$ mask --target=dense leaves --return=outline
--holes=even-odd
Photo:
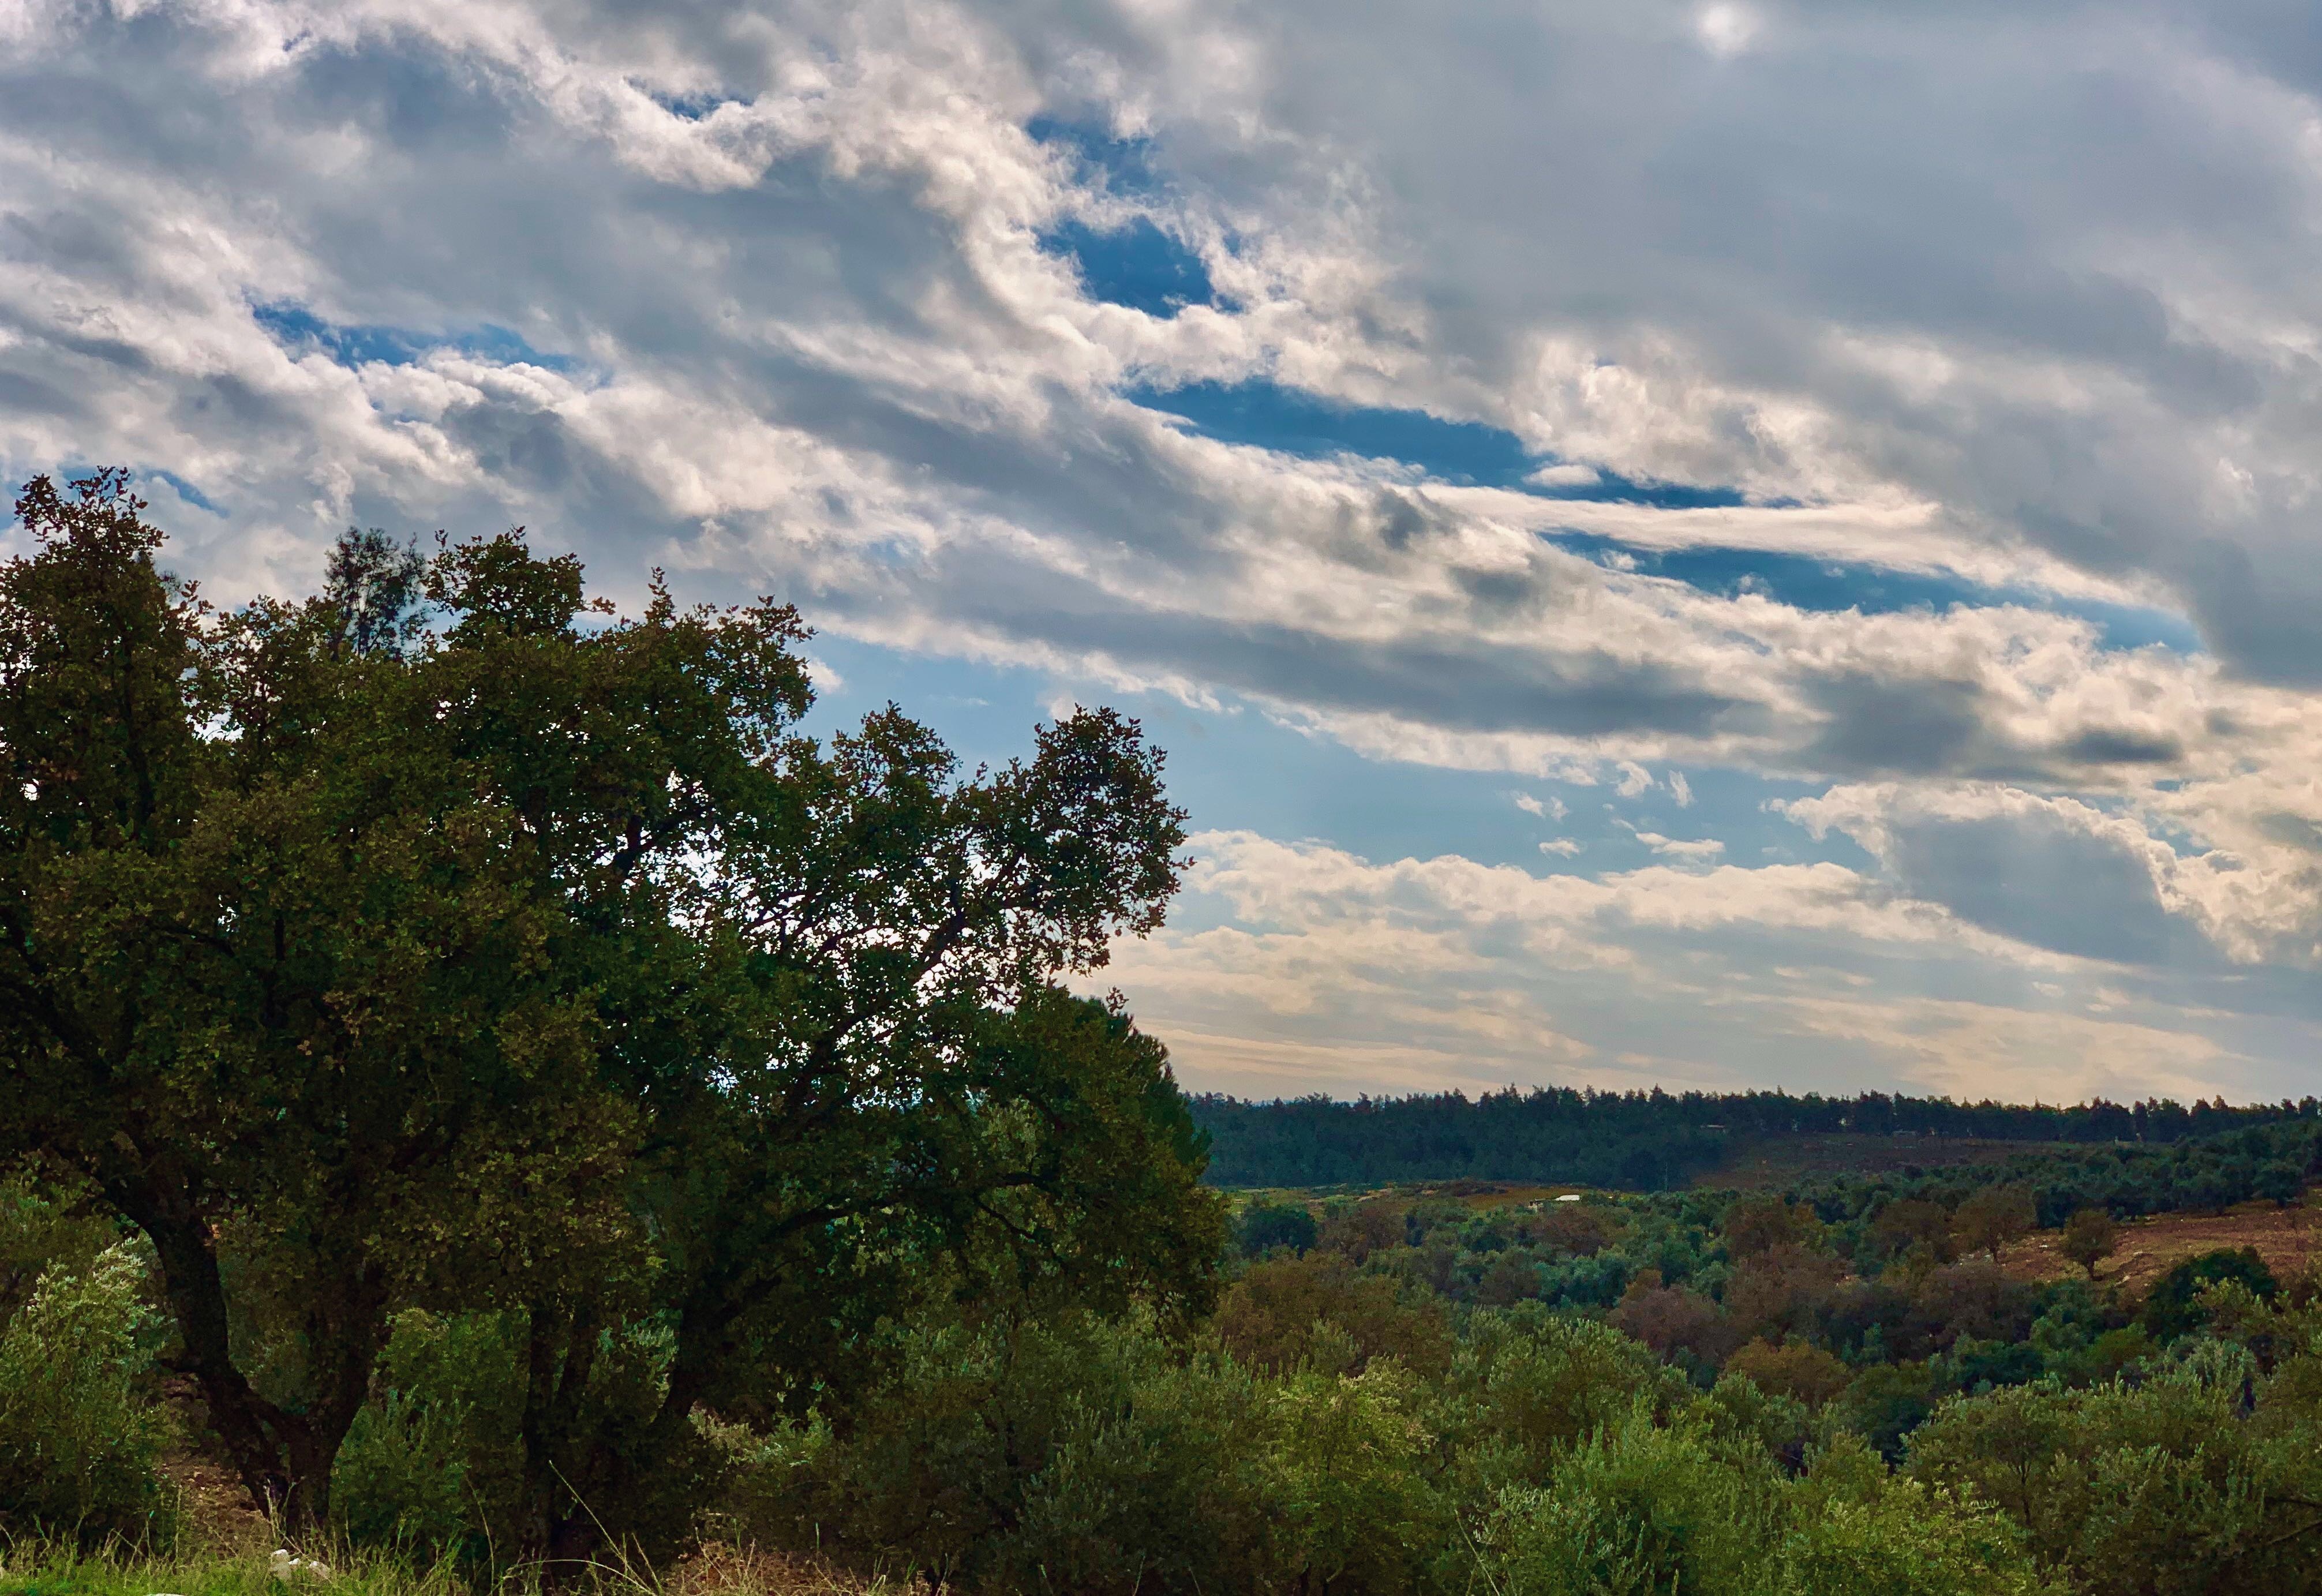
[[[2127,1106],[2099,1101],[2079,1107],[2024,1106],[1865,1093],[1851,1099],[1769,1091],[1722,1094],[1513,1088],[1472,1100],[1458,1092],[1343,1102],[1321,1097],[1254,1103],[1211,1094],[1194,1099],[1195,1118],[1213,1138],[1212,1180],[1230,1186],[1301,1187],[1474,1179],[1578,1182],[1607,1189],[1657,1190],[1678,1188],[1721,1165],[1734,1147],[1819,1133],[1896,1137],[1905,1148],[1929,1137],[2159,1146],[2322,1113],[2322,1101],[2247,1107],[2157,1099]],[[2241,1196],[2294,1194],[2300,1181],[2294,1161],[2278,1160],[2237,1172]]]
[[[535,1552],[577,1553],[603,1532],[654,1537],[682,1522],[701,1459],[697,1411],[772,1412],[864,1373],[863,1338],[918,1300],[1000,1291],[1176,1315],[1203,1307],[1222,1221],[1193,1187],[1203,1156],[1159,1048],[1115,1011],[1065,996],[1053,981],[1101,966],[1111,937],[1151,929],[1174,889],[1183,830],[1135,722],[1090,710],[1038,730],[1031,759],[965,774],[933,734],[892,708],[823,744],[796,730],[811,700],[796,615],[778,603],[681,612],[658,586],[642,617],[620,621],[586,599],[577,561],[535,557],[518,534],[443,546],[426,562],[375,534],[350,534],[319,597],[219,614],[157,566],[160,540],[116,473],[59,488],[36,479],[17,506],[38,547],[0,573],[0,1135],[93,1190],[149,1239],[177,1334],[173,1352],[253,1494],[309,1518],[325,1515],[336,1455],[374,1392],[400,1314],[491,1315],[518,1366],[520,1464],[508,1529]]]

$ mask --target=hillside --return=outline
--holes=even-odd
[[[1336,1187],[1471,1179],[1508,1181],[1569,1181],[1608,1190],[1659,1190],[1695,1184],[1765,1185],[1839,1170],[1880,1172],[1994,1162],[2046,1146],[2170,1145],[2240,1128],[2322,1116],[2322,1101],[2247,1106],[2155,1099],[2134,1104],[2016,1105],[1866,1093],[1846,1099],[1765,1091],[1728,1094],[1598,1091],[1552,1087],[1522,1093],[1513,1089],[1472,1099],[1456,1093],[1348,1101],[1312,1098],[1257,1103],[1211,1094],[1192,1099],[1194,1121],[1211,1138],[1210,1183],[1228,1187]]]

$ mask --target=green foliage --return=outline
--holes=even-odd
[[[1261,1257],[1276,1248],[1284,1247],[1302,1256],[1318,1239],[1318,1225],[1310,1209],[1303,1203],[1254,1204],[1240,1215],[1237,1224],[1238,1241],[1246,1256]]]
[[[143,1271],[132,1248],[117,1243],[79,1267],[56,1263],[41,1275],[28,1300],[0,1330],[0,1528],[14,1534],[60,1536],[87,1545],[117,1538],[142,1544],[168,1534],[173,1514],[155,1468],[161,1436],[159,1416],[139,1384],[151,1363],[148,1310],[142,1300]]]
[[[2279,1281],[2253,1248],[2218,1249],[2182,1261],[2162,1277],[2148,1292],[2142,1316],[2144,1328],[2156,1342],[2166,1343],[2198,1327],[2206,1318],[2199,1300],[2203,1288],[2220,1281],[2238,1281],[2262,1298],[2270,1299],[2279,1290]]]
[[[42,1274],[55,1269],[74,1275],[86,1274],[99,1255],[121,1238],[118,1224],[94,1209],[83,1195],[77,1198],[37,1179],[29,1168],[0,1178],[0,1327],[25,1305]]]
[[[1684,1592],[1736,1592],[1758,1589],[1778,1530],[1779,1484],[1770,1464],[1722,1453],[1705,1423],[1687,1421],[1663,1428],[1638,1413],[1563,1457],[1540,1487],[1511,1486],[1503,1491],[1480,1538],[1485,1566],[1496,1588],[1530,1596],[1672,1596]]]
[[[1440,1373],[1449,1361],[1452,1343],[1447,1316],[1431,1294],[1400,1286],[1392,1275],[1358,1272],[1342,1254],[1317,1253],[1303,1258],[1269,1260],[1252,1265],[1229,1289],[1220,1308],[1216,1329],[1224,1346],[1239,1360],[1254,1368],[1280,1373],[1313,1362],[1330,1369],[1353,1371],[1377,1357],[1394,1357],[1429,1374]]]
[[[1012,1322],[974,1328],[959,1324],[910,1334],[891,1383],[849,1412],[843,1427],[789,1423],[754,1446],[729,1430],[721,1439],[736,1466],[726,1500],[739,1530],[777,1545],[823,1546],[867,1564],[902,1559],[963,1590],[1189,1591],[1230,1589],[1280,1564],[1301,1542],[1274,1513],[1287,1503],[1270,1457],[1283,1397],[1223,1359],[1178,1357],[1147,1327]]]
[[[1910,1473],[1938,1488],[1970,1492],[1998,1507],[2022,1529],[2039,1568],[2084,1589],[2105,1591],[2250,1591],[2291,1593],[2322,1588],[2322,1560],[2314,1556],[2317,1516],[2303,1504],[2317,1499],[2317,1431],[2302,1421],[2270,1433],[2242,1417],[2259,1373],[2246,1352],[2212,1340],[2139,1387],[2118,1383],[2076,1391],[2047,1384],[2005,1389],[1979,1399],[1949,1401],[1910,1440]]]
[[[1195,1187],[1206,1154],[1157,1043],[1056,983],[1102,965],[1113,937],[1152,930],[1175,887],[1183,826],[1136,723],[1098,709],[1038,729],[1031,758],[967,774],[930,732],[891,708],[824,744],[797,731],[811,700],[796,614],[775,602],[681,613],[661,588],[634,620],[589,601],[576,560],[536,557],[517,534],[447,545],[424,565],[370,534],[343,542],[323,595],[218,614],[157,565],[161,539],[117,472],[59,488],[37,479],[17,506],[36,548],[0,571],[0,1155],[37,1152],[150,1238],[186,1370],[251,1495],[306,1522],[329,1518],[337,1456],[360,1419],[368,1427],[351,1486],[374,1494],[451,1444],[458,1409],[379,1379],[400,1315],[497,1316],[519,1343],[523,1473],[503,1546],[532,1555],[582,1555],[606,1535],[662,1548],[681,1527],[704,1455],[698,1412],[766,1416],[871,1372],[863,1352],[886,1317],[995,1295],[1184,1317],[1205,1310],[1224,1239],[1220,1207]],[[449,1522],[446,1497],[361,1519],[389,1539]]]
[[[1641,1403],[1651,1415],[1665,1416],[1680,1407],[1690,1392],[1684,1377],[1659,1363],[1648,1348],[1604,1324],[1533,1312],[1476,1318],[1451,1369],[1437,1409],[1436,1425],[1468,1458],[1480,1490],[1540,1477],[1559,1454],[1628,1415]]]
[[[1516,1596],[1961,1596],[2032,1591],[2035,1582],[2014,1528],[1992,1512],[1888,1474],[1884,1465],[1857,1442],[1841,1441],[1801,1480],[1786,1480],[1763,1454],[1734,1446],[1704,1421],[1654,1426],[1641,1413],[1565,1456],[1541,1485],[1504,1491],[1486,1526],[1479,1555],[1491,1588]]]
[[[1724,1162],[1737,1140],[1775,1145],[1801,1135],[1905,1135],[2088,1145],[2100,1159],[2132,1143],[2139,1162],[2163,1164],[2174,1145],[2191,1140],[2286,1129],[2243,1168],[2221,1174],[2204,1203],[2242,1201],[2284,1174],[2260,1175],[2261,1161],[2279,1161],[2299,1179],[2313,1173],[2322,1101],[2229,1108],[2222,1101],[2185,1105],[2163,1099],[2129,1106],[2099,1101],[2077,1108],[1959,1102],[1867,1092],[1851,1099],[1761,1091],[1723,1094],[1513,1088],[1472,1099],[1456,1092],[1337,1103],[1321,1096],[1263,1103],[1207,1094],[1194,1103],[1201,1124],[1216,1138],[1215,1179],[1228,1185],[1276,1188],[1458,1181],[1568,1181],[1603,1189],[1672,1191]],[[2073,1208],[2112,1197],[2092,1191],[2058,1208],[2040,1200],[2044,1223],[2058,1224]],[[2027,1171],[1945,1172],[1976,1183],[2018,1179]],[[2154,1195],[2158,1181],[2125,1182],[2123,1196]]]
[[[446,1318],[413,1309],[398,1317],[379,1362],[373,1398],[357,1416],[335,1460],[331,1497],[337,1528],[351,1545],[432,1564],[447,1555],[471,1566],[489,1562],[493,1540],[512,1535],[524,1483],[520,1435],[525,1408],[522,1334],[508,1314],[481,1314]]]
[[[1842,1436],[1792,1491],[1792,1522],[1778,1555],[1783,1590],[1813,1596],[2028,1596],[2039,1584],[2015,1526],[1986,1505],[1932,1491],[1909,1477],[1893,1477],[1857,1440]]]

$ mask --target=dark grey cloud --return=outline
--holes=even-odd
[[[1918,819],[1895,827],[1888,861],[1912,895],[1944,904],[1961,918],[2003,935],[2066,953],[2126,963],[2214,967],[2217,956],[2198,930],[2162,902],[2148,861],[2112,838],[2044,815],[1997,815],[1970,818]]]

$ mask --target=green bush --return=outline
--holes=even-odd
[[[1790,1489],[1790,1525],[1778,1554],[1780,1591],[1798,1596],[2023,1596],[2039,1588],[2018,1528],[1988,1506],[1928,1489],[1915,1480],[1889,1476],[1881,1462],[1858,1440],[1843,1437],[1816,1463],[1808,1478]]]
[[[336,1527],[352,1546],[382,1550],[407,1559],[429,1564],[447,1555],[471,1564],[488,1555],[494,1538],[508,1538],[522,1476],[518,1437],[523,1400],[517,1350],[509,1324],[496,1314],[444,1318],[417,1311],[400,1316],[379,1362],[373,1399],[356,1418],[334,1466],[331,1498]]]
[[[105,1250],[121,1238],[120,1227],[73,1198],[22,1170],[0,1179],[0,1326],[5,1326],[29,1299],[42,1273],[59,1267],[71,1273],[84,1272]]]
[[[398,1316],[374,1373],[371,1396],[351,1426],[332,1473],[332,1526],[352,1547],[380,1552],[407,1565],[430,1567],[448,1558],[467,1573],[503,1571],[543,1518],[560,1505],[527,1492],[526,1475],[526,1320],[510,1312],[441,1316],[413,1309]],[[697,1426],[687,1445],[660,1452],[660,1467],[650,1472],[635,1469],[635,1441],[659,1407],[669,1352],[668,1337],[647,1321],[601,1331],[577,1410],[550,1415],[535,1433],[540,1444],[553,1448],[578,1433],[609,1443],[556,1470],[586,1510],[619,1522],[643,1544],[682,1546],[716,1489],[724,1455],[711,1425]]]
[[[2279,1290],[2278,1281],[2253,1247],[2217,1249],[2183,1261],[2157,1281],[2147,1297],[2143,1314],[2144,1327],[2155,1341],[2165,1344],[2200,1327],[2207,1318],[2197,1300],[2203,1287],[2223,1281],[2240,1281],[2263,1300],[2272,1300]]]
[[[1216,1351],[1173,1345],[1146,1324],[1078,1323],[940,1327],[910,1334],[896,1380],[850,1411],[759,1434],[725,1424],[711,1434],[733,1465],[721,1526],[742,1540],[835,1554],[859,1567],[906,1565],[960,1591],[1074,1591],[1094,1596],[1302,1588],[1348,1596],[1424,1588],[1429,1566],[1458,1540],[1450,1503],[1428,1477],[1435,1438],[1422,1417],[1423,1383],[1394,1359],[1374,1359],[1358,1373],[1346,1332],[1324,1325],[1316,1336],[1336,1349],[1276,1379],[1252,1371]]]
[[[1246,1256],[1262,1257],[1276,1247],[1285,1247],[1301,1256],[1315,1245],[1318,1235],[1318,1223],[1303,1203],[1255,1204],[1241,1215],[1236,1227],[1239,1243]]]
[[[1510,1596],[1719,1596],[1759,1590],[1778,1534],[1778,1478],[1762,1454],[1754,1458],[1718,1447],[1706,1419],[1690,1417],[1663,1428],[1641,1404],[1629,1418],[1563,1456],[1541,1487],[1510,1486],[1502,1492],[1480,1536],[1478,1555],[1488,1585]]]
[[[142,1544],[167,1537],[174,1516],[155,1464],[163,1434],[158,1413],[140,1384],[152,1360],[142,1266],[129,1246],[116,1243],[78,1270],[57,1264],[41,1274],[29,1299],[0,1333],[0,1527],[17,1532],[68,1537],[87,1546],[111,1538]]]
[[[1991,1501],[2023,1530],[2039,1569],[2082,1590],[2107,1591],[2265,1591],[2279,1596],[2322,1591],[2322,1559],[2312,1555],[2316,1515],[2305,1503],[2322,1499],[2322,1436],[2310,1421],[2268,1401],[2252,1354],[2233,1344],[2203,1339],[2180,1343],[2173,1358],[2142,1385],[2116,1383],[2074,1391],[2048,1382],[1946,1402],[1911,1438],[1909,1473],[1930,1485]],[[2242,1415],[2254,1395],[2259,1409],[2281,1414],[2274,1423],[2253,1427]]]

